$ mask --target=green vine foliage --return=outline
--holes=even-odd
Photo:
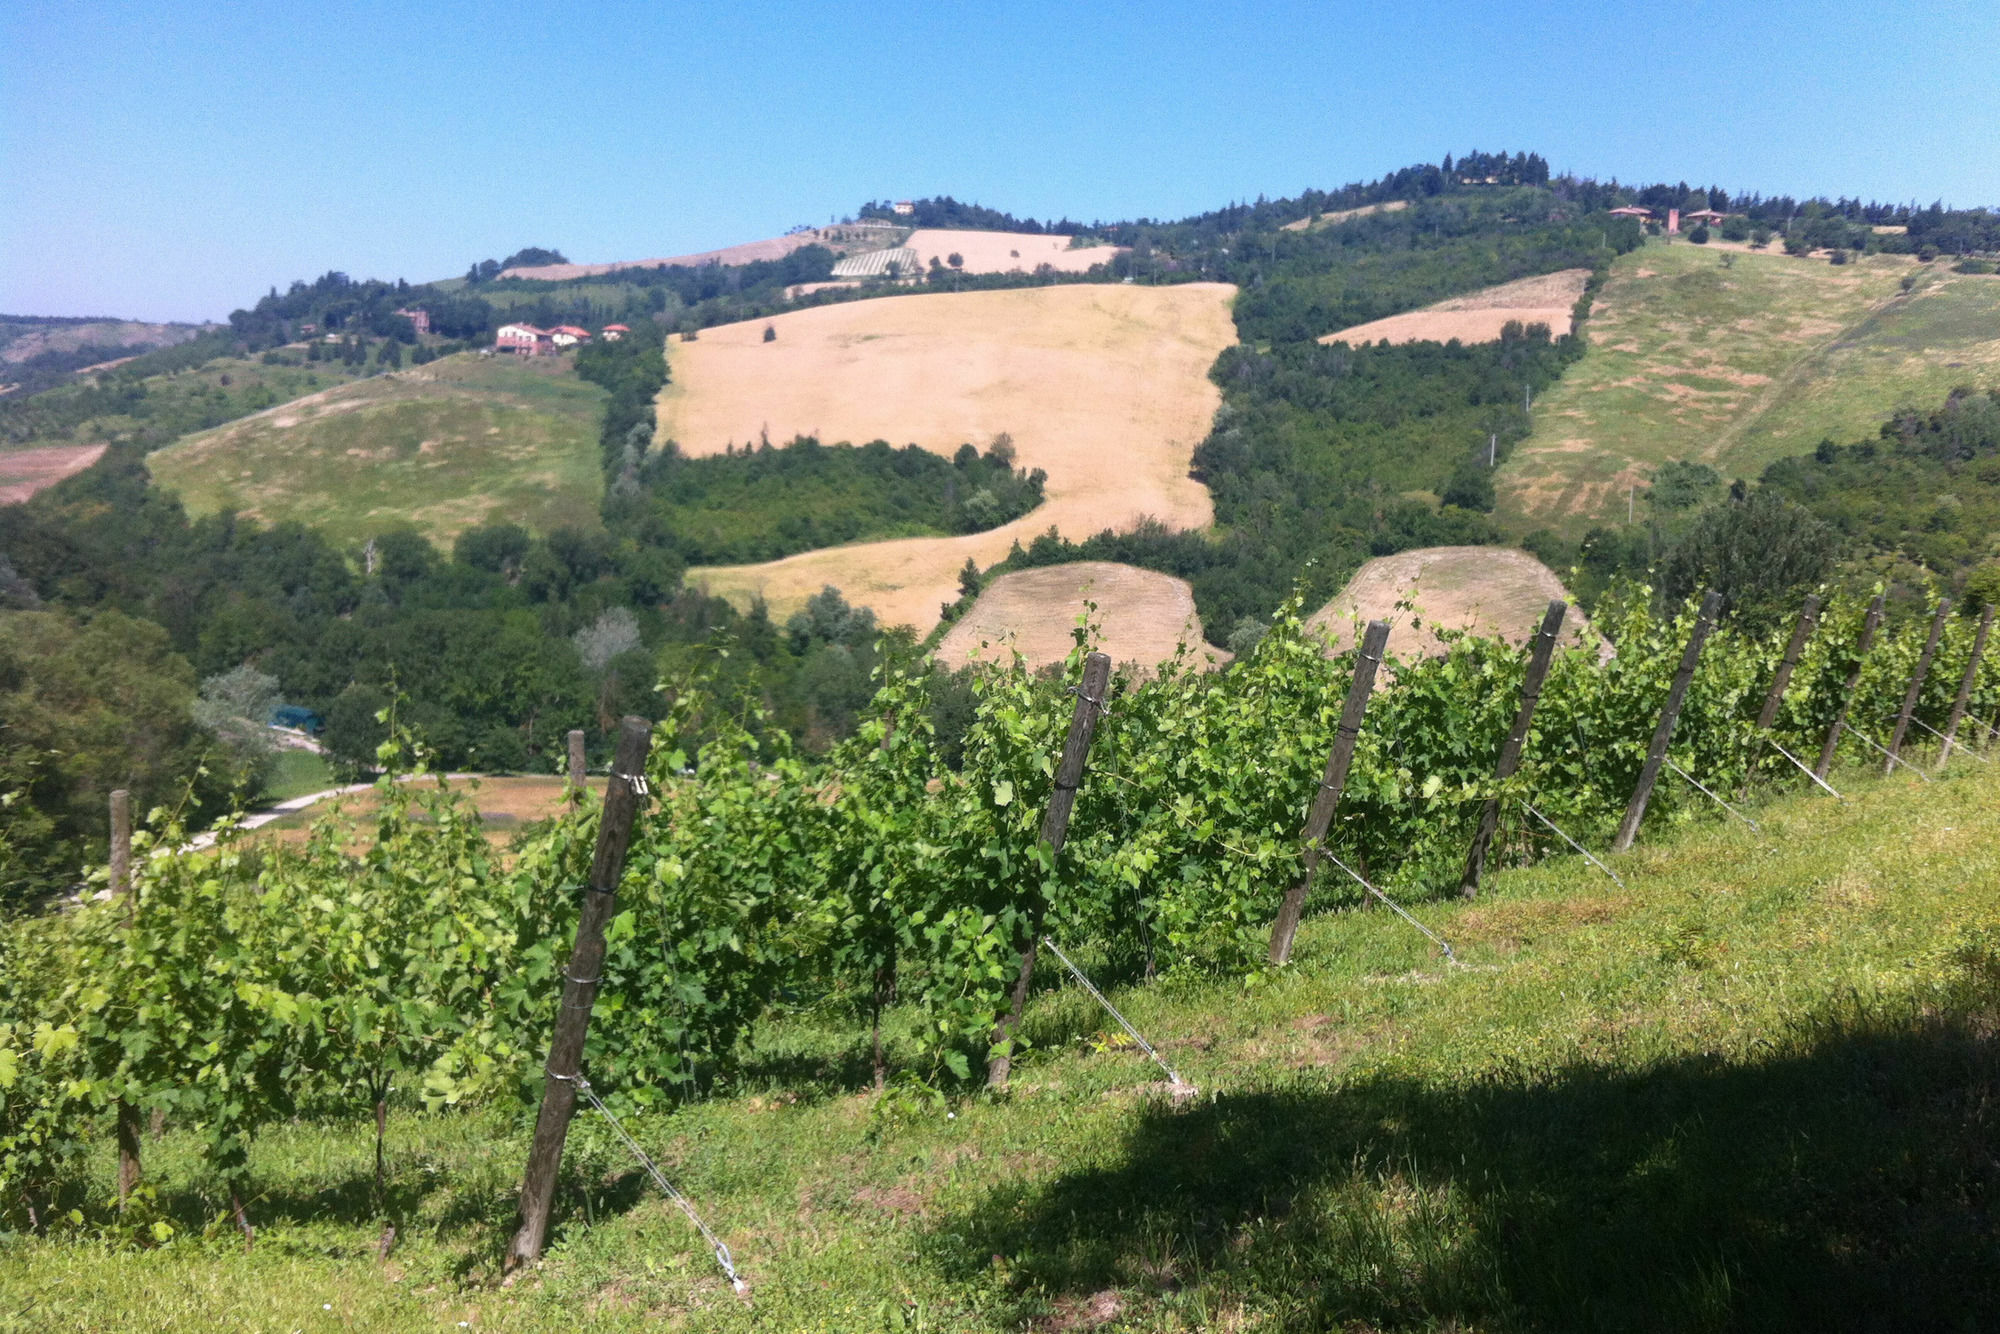
[[[773,1004],[847,1005],[864,1024],[893,999],[915,1018],[916,1041],[895,1046],[889,1088],[941,1090],[975,1077],[1036,929],[1079,947],[1111,976],[1219,974],[1258,980],[1277,899],[1304,871],[1300,839],[1355,664],[1307,632],[1295,596],[1254,650],[1224,673],[1204,672],[1190,649],[1155,670],[1115,675],[1061,855],[1038,840],[1093,627],[1085,620],[1068,661],[1039,673],[1009,653],[976,673],[974,717],[953,766],[932,725],[931,663],[887,661],[858,732],[817,761],[794,752],[751,704],[717,697],[711,678],[676,681],[648,763],[655,803],[642,814],[619,891],[585,1063],[614,1106],[668,1105],[727,1079]],[[213,848],[191,851],[170,817],[157,812],[135,858],[136,901],[99,899],[0,930],[0,1208],[19,1226],[86,1218],[107,1203],[78,1196],[79,1153],[108,1134],[120,1104],[199,1128],[216,1185],[241,1193],[257,1127],[302,1109],[368,1117],[378,1106],[535,1099],[602,805],[586,794],[496,855],[462,786],[433,779],[411,739],[392,733],[383,762],[428,780],[383,783],[371,839],[329,816],[296,848],[223,832]],[[1524,646],[1404,624],[1378,679],[1326,851],[1406,903],[1452,894],[1482,802],[1502,802],[1495,865],[1566,853],[1525,805],[1601,847],[1623,812],[1695,618],[1634,585],[1606,596],[1581,644],[1557,652],[1517,774],[1497,783],[1492,770],[1526,671]],[[1756,632],[1724,622],[1703,651],[1669,754],[1718,794],[1807,782],[1754,728],[1791,627]],[[1866,601],[1840,594],[1825,608],[1779,709],[1772,739],[1811,764],[1840,706]],[[1855,729],[1885,742],[1930,625],[1914,615],[1887,625],[1861,666],[1850,714]],[[1972,650],[1975,621],[1951,617],[1917,702],[1917,720],[1944,729]],[[1708,799],[1669,770],[1655,792],[1646,828],[1720,815]],[[1976,679],[1966,737],[2000,712],[2000,644]],[[1357,903],[1361,889],[1332,863],[1320,868],[1314,910]]]

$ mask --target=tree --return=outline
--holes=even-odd
[[[226,758],[232,787],[249,792],[258,791],[268,777],[278,751],[268,723],[280,702],[279,681],[246,663],[227,672],[205,678],[192,710],[195,720],[216,737]]]
[[[1793,592],[1819,584],[1830,572],[1839,547],[1836,532],[1807,509],[1761,487],[1739,502],[1726,502],[1704,511],[1663,556],[1660,567],[1661,592],[1671,602],[1684,600],[1709,587],[1723,593],[1728,607],[1758,616],[1771,615],[1789,606]]]

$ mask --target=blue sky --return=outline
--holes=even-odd
[[[275,284],[337,268],[358,276],[436,278],[531,243],[586,261],[671,254],[753,239],[851,210],[863,199],[947,193],[1033,216],[1177,216],[1237,199],[1341,183],[1473,148],[1541,151],[1557,170],[1796,193],[2000,205],[2000,4],[1983,3],[1505,2],[982,5],[714,4],[133,4],[11,0],[0,8],[0,312],[216,319]]]

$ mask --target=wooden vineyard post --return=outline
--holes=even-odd
[[[131,833],[130,792],[125,789],[116,789],[109,794],[109,892],[114,900],[124,899],[125,926],[130,927],[136,919],[136,904],[131,877]],[[116,1107],[116,1137],[118,1153],[117,1186],[118,1205],[121,1212],[142,1178],[140,1109],[121,1097]]]
[[[1762,743],[1774,724],[1785,693],[1807,641],[1815,628],[1822,600],[1816,595],[1808,595],[1804,603],[1757,720],[1753,741],[1753,750],[1746,768],[1742,791],[1747,793],[1761,755]]]
[[[1836,754],[1838,743],[1865,667],[1866,657],[1883,616],[1885,595],[1879,593],[1867,610],[1855,647],[1856,659],[1845,684],[1836,717],[1830,728],[1814,771],[1815,776],[1824,782],[1827,777]]]
[[[1111,664],[1107,654],[1095,651],[1087,656],[1067,736],[1055,773],[1054,788],[1038,838],[1054,853],[1061,853],[1096,724],[1104,706]],[[1037,901],[1024,936],[1018,938],[1019,969],[1007,1010],[994,1025],[988,1072],[988,1088],[1004,1092],[1010,1075],[1013,1038],[1023,1013],[1037,953],[1045,904]]]
[[[503,1266],[509,1272],[540,1257],[545,1242],[564,1143],[577,1100],[576,1082],[605,951],[605,928],[616,912],[616,893],[645,785],[643,776],[652,729],[645,720],[629,716],[623,720],[604,801],[589,881],[582,892],[582,904],[573,950],[564,972],[562,995],[545,1070],[545,1086],[520,1198],[520,1226],[508,1248]]]
[[[1388,621],[1371,621],[1364,634],[1346,700],[1321,783],[1303,831],[1304,867],[1300,880],[1285,892],[1271,935],[1268,958],[1273,965],[1283,965],[1289,958],[1312,880],[1320,860],[1323,843],[1342,793],[1369,697],[1390,631]]]
[[[567,791],[572,798],[579,797],[586,788],[586,765],[585,734],[580,728],[567,732]]]
[[[1900,758],[1900,750],[1928,673],[1951,608],[1949,597],[1941,597],[1923,650],[1918,661],[1888,744],[1884,767],[1885,775],[1893,774],[1895,766]]]
[[[1995,605],[1989,602],[1983,611],[1969,659],[1965,669],[1943,739],[1941,753],[1937,767],[1941,771],[1949,760],[1958,730],[1966,714],[1995,613]]]
[[[1563,600],[1552,600],[1533,644],[1516,717],[1503,743],[1495,772],[1496,781],[1504,781],[1516,771],[1567,608]],[[1497,794],[1485,803],[1462,878],[1460,892],[1464,898],[1476,897],[1487,853],[1498,826],[1500,800]]]
[[[1695,626],[1672,684],[1631,799],[1612,846],[1614,852],[1628,851],[1636,837],[1669,746],[1677,720],[1706,639],[1712,630],[1722,602],[1721,594],[1711,589],[1704,597]]]

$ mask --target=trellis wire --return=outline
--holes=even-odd
[[[1057,944],[1051,936],[1043,936],[1042,942],[1058,959],[1082,987],[1113,1017],[1140,1048],[1167,1074],[1171,1084],[1177,1089],[1185,1088],[1192,1090],[1194,1086],[1185,1081],[1157,1052],[1122,1013],[1114,1006]]]
[[[1843,731],[1853,734],[1895,763],[1901,765],[1926,783],[1930,781],[1930,777],[1897,755],[1893,754],[1866,733],[1848,723],[1842,723],[1841,727]]]
[[[712,1247],[714,1257],[738,1294],[748,1293],[749,1285],[738,1274],[728,1247],[703,1220],[686,1197],[666,1177],[653,1160],[628,1132],[595,1092],[588,1080],[581,1075],[563,1076],[550,1073],[550,1077],[572,1083],[600,1114],[639,1162],[659,1189],[679,1208]]]
[[[1590,863],[1611,878],[1622,888],[1626,888],[1625,882],[1614,872],[1530,803],[1523,799],[1521,805]]]
[[[1979,755],[1965,747],[1962,743],[1952,742],[1953,753],[1964,753],[1983,764],[1988,762],[1987,758]],[[1918,719],[1912,716],[1911,721],[1928,732],[1942,740],[1946,740],[1943,734]]]
[[[1796,756],[1773,738],[1766,736],[1766,741],[1804,773],[1815,783],[1837,799],[1844,801],[1844,797],[1835,789],[1815,773]]]
[[[1322,849],[1322,855],[1348,874],[1368,892],[1373,895],[1400,917],[1440,947],[1449,961],[1456,965],[1459,961],[1449,943],[1401,907],[1366,879],[1331,852]]]
[[[1734,815],[1755,831],[1762,832],[1756,822],[1694,778],[1674,762],[1670,756],[1665,758],[1666,765],[1690,784]]]

